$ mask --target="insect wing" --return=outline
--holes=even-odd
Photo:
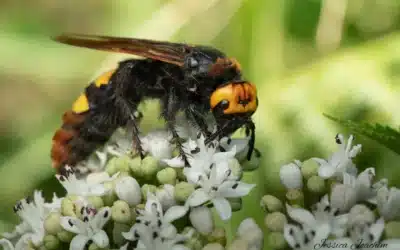
[[[185,62],[185,58],[191,51],[193,47],[189,45],[185,44],[165,42],[156,41],[144,39],[126,38],[104,36],[73,34],[66,34],[55,37],[54,40],[66,44],[75,46],[95,49],[100,50],[116,52],[132,54],[143,57],[157,60],[177,65],[183,67]]]

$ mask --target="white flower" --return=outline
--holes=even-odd
[[[157,198],[160,202],[164,211],[171,207],[177,204],[176,203],[174,192],[175,188],[174,186],[169,184],[164,184],[166,185],[163,185],[162,189],[158,189],[156,192],[156,196]]]
[[[134,235],[131,239],[133,243],[134,249],[139,250],[191,250],[179,242],[182,243],[191,237],[192,232],[190,232],[186,235],[176,234],[168,238],[164,237],[150,227],[148,227],[142,224],[137,224],[135,228]],[[129,243],[120,248],[122,250],[129,250]]]
[[[0,239],[0,246],[4,247],[3,248],[3,250],[10,250],[19,249],[17,250],[21,249],[21,250],[24,248],[15,248],[11,242],[9,240],[5,239]]]
[[[193,227],[200,233],[204,235],[209,235],[207,234],[211,233],[214,228],[214,223],[211,210],[208,207],[204,206],[200,206],[191,209],[189,216],[190,221]]]
[[[242,161],[246,159],[249,147],[249,141],[250,137],[240,138],[236,138],[224,137],[219,141],[219,145],[226,151],[231,151],[235,146],[236,150],[236,154],[235,157],[240,161]]]
[[[63,199],[64,198],[58,198],[56,194],[54,192],[53,195],[52,202],[48,203],[45,203],[44,206],[47,210],[47,211],[51,212],[58,211],[61,209],[61,203]]]
[[[346,225],[348,218],[347,214],[343,215],[339,215],[335,210],[331,208],[327,199],[326,195],[320,202],[316,204],[316,208],[312,213],[307,210],[300,208],[293,208],[287,204],[286,206],[288,215],[294,220],[301,224],[304,229],[312,234],[315,234],[315,231],[320,227],[324,227],[328,226],[329,233],[331,233],[336,236],[340,237],[344,235],[346,231]]]
[[[176,235],[176,229],[171,223],[175,220],[183,216],[187,213],[188,209],[183,206],[176,206],[170,207],[164,214],[161,204],[155,195],[151,193],[147,193],[147,199],[144,210],[137,210],[138,215],[136,219],[136,224],[131,228],[129,232],[122,233],[123,237],[131,241],[137,240],[136,235],[142,224],[148,227],[162,237],[168,239]]]
[[[105,188],[103,184],[101,183],[93,183],[89,182],[83,178],[82,179],[78,179],[75,172],[72,168],[67,166],[65,169],[66,171],[65,175],[58,175],[57,173],[56,177],[62,185],[69,195],[76,195],[85,197],[90,196],[101,196],[107,193],[109,190]]]
[[[395,220],[400,218],[400,189],[393,187],[389,189],[385,186],[382,186],[377,192],[377,207],[379,211],[379,212],[385,219],[386,220]]]
[[[354,138],[351,134],[346,145],[344,140],[343,135],[339,134],[335,138],[338,145],[338,150],[332,155],[328,161],[324,159],[316,158],[312,158],[320,164],[318,172],[319,176],[326,179],[333,177],[337,177],[341,178],[341,173],[345,172],[349,173],[353,175],[357,174],[357,170],[352,160],[361,150],[361,145],[359,144],[352,147],[352,143]]]
[[[372,180],[375,174],[375,170],[372,168],[368,168],[361,173],[356,177],[351,175],[347,173],[343,173],[343,184],[337,184],[332,188],[331,197],[331,203],[333,207],[337,208],[340,212],[344,212],[349,211],[349,209],[359,201],[366,201],[373,197],[375,192],[372,186]]]
[[[211,167],[211,173],[208,175],[199,175],[198,183],[201,187],[195,190],[190,196],[187,201],[187,204],[192,207],[196,207],[205,203],[211,201],[222,219],[227,221],[231,216],[232,212],[231,207],[229,201],[225,198],[242,197],[248,194],[255,185],[253,184],[249,184],[237,181],[231,179],[231,171],[227,165],[228,164],[212,164]]]
[[[35,191],[34,193],[33,200],[27,198],[19,201],[14,207],[14,213],[15,211],[22,221],[15,229],[12,233],[5,233],[2,235],[6,238],[11,239],[20,236],[20,237],[16,244],[16,250],[18,246],[19,247],[25,246],[31,241],[33,245],[37,246],[41,245],[43,238],[45,234],[44,225],[44,221],[49,212],[44,206],[45,202],[40,191]]]
[[[134,206],[139,204],[141,201],[141,189],[139,183],[134,178],[129,176],[126,176],[121,178],[116,181],[115,190],[116,194],[118,198],[127,202],[130,206]]]
[[[149,133],[145,136],[141,138],[142,146],[143,150],[150,153],[151,155],[157,159],[161,160],[162,159],[167,159],[171,158],[172,154],[173,148],[170,142],[172,138],[172,137],[168,131],[164,130],[159,130],[161,131],[154,131]]]
[[[242,221],[239,226],[237,230],[237,236],[246,241],[248,246],[248,250],[261,250],[263,247],[263,232],[260,228],[252,218],[247,218]]]
[[[66,230],[73,233],[77,234],[72,240],[70,244],[70,250],[75,250],[84,249],[87,242],[91,240],[100,248],[104,248],[109,246],[109,239],[106,233],[103,229],[104,225],[108,222],[111,217],[111,210],[109,207],[105,207],[101,208],[98,212],[94,209],[87,207],[81,210],[83,211],[83,220],[73,217],[65,216],[67,217],[61,217],[61,226]]]
[[[187,142],[183,143],[183,149],[186,155],[192,171],[196,170],[197,171],[208,173],[211,164],[216,163],[220,161],[226,161],[230,158],[234,157],[236,153],[236,147],[234,146],[230,151],[226,152],[219,152],[218,149],[219,143],[216,141],[210,142],[206,147],[205,142],[205,136],[199,133],[199,135],[196,141],[189,139]],[[181,156],[176,157],[171,159],[165,159],[161,161],[172,167],[184,167],[184,162]]]
[[[293,163],[287,164],[288,165],[283,165],[280,169],[280,180],[283,185],[288,189],[301,189],[303,186],[303,178],[300,167],[301,167],[301,162],[297,160]]]
[[[326,224],[321,224],[312,230],[308,229],[301,229],[300,227],[293,225],[287,223],[284,227],[284,236],[287,242],[292,249],[301,250],[308,250],[312,249],[319,244],[328,238],[330,231],[330,225]],[[317,249],[323,249],[322,247]]]

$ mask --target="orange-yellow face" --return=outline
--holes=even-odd
[[[257,96],[257,90],[255,85],[246,81],[241,83],[232,83],[228,84],[216,89],[212,94],[210,100],[210,106],[212,110],[218,106],[223,107],[223,113],[228,115],[229,114],[252,113],[256,111],[258,105]]]

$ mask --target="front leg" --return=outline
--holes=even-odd
[[[179,110],[179,103],[178,98],[176,95],[175,90],[176,89],[172,88],[168,91],[166,98],[164,99],[163,110],[161,114],[162,117],[166,120],[167,126],[167,127],[171,133],[173,138],[173,143],[175,143],[179,151],[180,156],[181,156],[184,161],[186,167],[190,167],[190,165],[188,161],[188,158],[183,148],[182,139],[177,132],[175,127],[176,125],[176,116]]]
[[[137,109],[139,104],[142,99],[141,92],[138,88],[133,91],[130,91],[133,86],[140,86],[134,84],[139,80],[132,77],[132,70],[135,65],[135,62],[128,62],[123,64],[116,73],[114,80],[116,85],[114,95],[115,93],[115,104],[118,109],[119,113],[119,117],[128,125],[131,130],[133,139],[133,145],[136,149],[140,155],[141,159],[144,159],[145,155],[139,136],[140,133],[137,122],[141,119],[142,114]],[[127,93],[130,93],[129,98]],[[136,93],[133,96],[132,93]]]

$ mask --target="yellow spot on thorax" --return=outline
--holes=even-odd
[[[89,110],[89,102],[86,95],[83,92],[75,101],[72,106],[72,111],[79,114],[85,112]],[[96,87],[101,87],[99,86],[108,84],[111,77],[115,70],[111,70],[111,71],[106,72],[99,76],[94,82],[94,83]]]
[[[81,94],[75,101],[72,106],[72,111],[79,114],[85,112],[89,110],[89,103],[87,98],[85,94]]]
[[[104,85],[108,84],[110,79],[112,75],[115,71],[116,70],[113,70],[106,72],[99,76],[95,81],[95,86],[97,87],[101,87],[99,86]]]

